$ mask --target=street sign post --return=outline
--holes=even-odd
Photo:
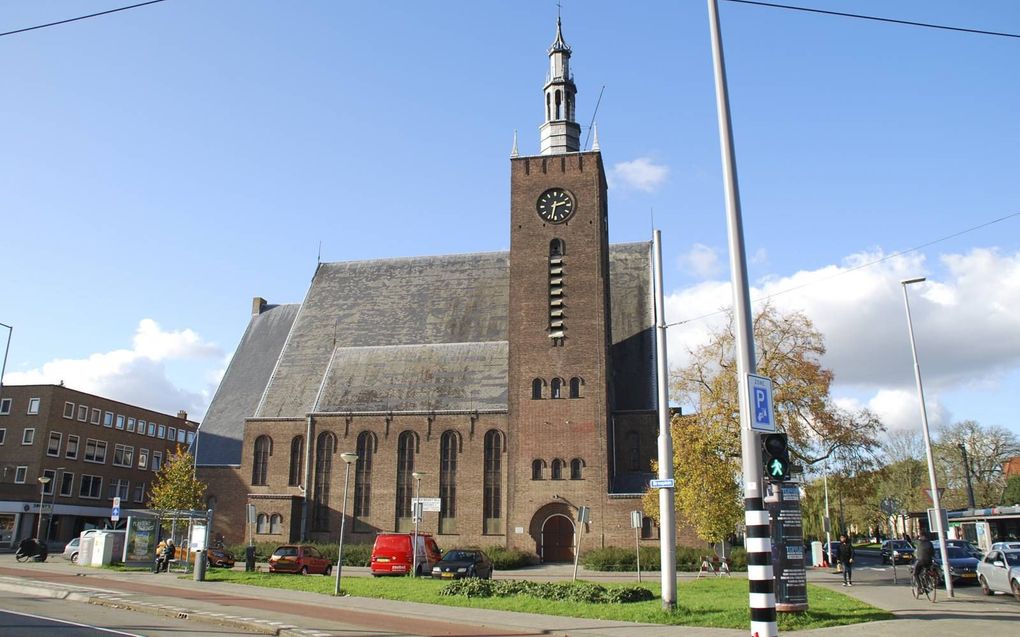
[[[441,499],[437,497],[431,497],[429,498],[412,498],[412,509],[414,509],[415,503],[420,504],[422,512],[441,512]]]
[[[642,526],[643,514],[641,510],[635,510],[631,512],[631,525],[635,532],[636,560],[638,582],[641,582],[640,542],[640,530]]]
[[[110,519],[114,522],[118,522],[120,518],[120,509],[121,501],[120,497],[114,497],[112,506]]]
[[[666,489],[675,488],[675,480],[671,478],[666,479],[653,479],[649,481],[649,487],[657,489]]]
[[[773,396],[771,379],[753,374],[747,374],[747,392],[751,415],[750,426],[752,430],[772,433],[776,431],[776,426],[772,396]]]

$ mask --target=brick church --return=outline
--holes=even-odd
[[[634,545],[630,511],[639,510],[657,448],[654,334],[651,243],[609,245],[606,175],[596,135],[592,150],[582,151],[575,113],[576,89],[569,66],[571,54],[558,20],[543,95],[545,120],[540,129],[540,155],[519,156],[516,140],[511,154],[510,251],[319,264],[302,303],[277,305],[255,298],[251,319],[202,424],[197,453],[200,478],[208,482],[215,532],[234,542],[246,540],[250,529],[257,541],[337,541],[347,473],[349,478],[345,543],[371,543],[377,531],[412,530],[412,498],[430,498],[419,529],[435,534],[441,547],[503,545],[535,552],[545,561],[572,560],[575,530],[583,531],[583,548]],[[645,517],[640,537],[656,544],[657,530]],[[576,514],[580,506],[590,507],[590,522],[579,525]],[[244,505],[255,505],[256,520],[249,530]]]

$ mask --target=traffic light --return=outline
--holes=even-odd
[[[775,433],[762,435],[762,460],[765,477],[769,480],[775,482],[786,481],[790,479],[790,459],[787,434]]]

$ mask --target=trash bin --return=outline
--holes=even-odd
[[[245,550],[245,572],[255,572],[255,546],[247,546]]]

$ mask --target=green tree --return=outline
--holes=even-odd
[[[194,457],[185,449],[178,446],[175,452],[170,454],[158,472],[150,488],[148,506],[159,511],[186,510],[195,510],[203,507],[203,499],[207,486],[196,478],[194,468]]]
[[[700,538],[710,543],[721,542],[733,534],[743,514],[738,477],[740,472],[739,462],[730,451],[728,433],[712,421],[707,422],[697,416],[677,416],[671,420],[671,431],[674,441],[675,504],[679,514],[678,523],[687,522]],[[658,492],[653,490],[645,494],[643,501],[645,512],[659,521]]]
[[[966,452],[976,506],[980,508],[998,504],[1006,484],[1006,480],[1003,472],[1005,462],[1020,453],[1020,442],[1010,430],[996,426],[984,426],[973,420],[966,420],[940,429],[933,449],[939,478],[940,486],[946,488],[943,505],[948,508],[961,508],[967,506],[967,477],[963,461],[963,448]]]
[[[1008,478],[1000,503],[1001,505],[1008,506],[1020,504],[1020,475],[1015,475]]]

